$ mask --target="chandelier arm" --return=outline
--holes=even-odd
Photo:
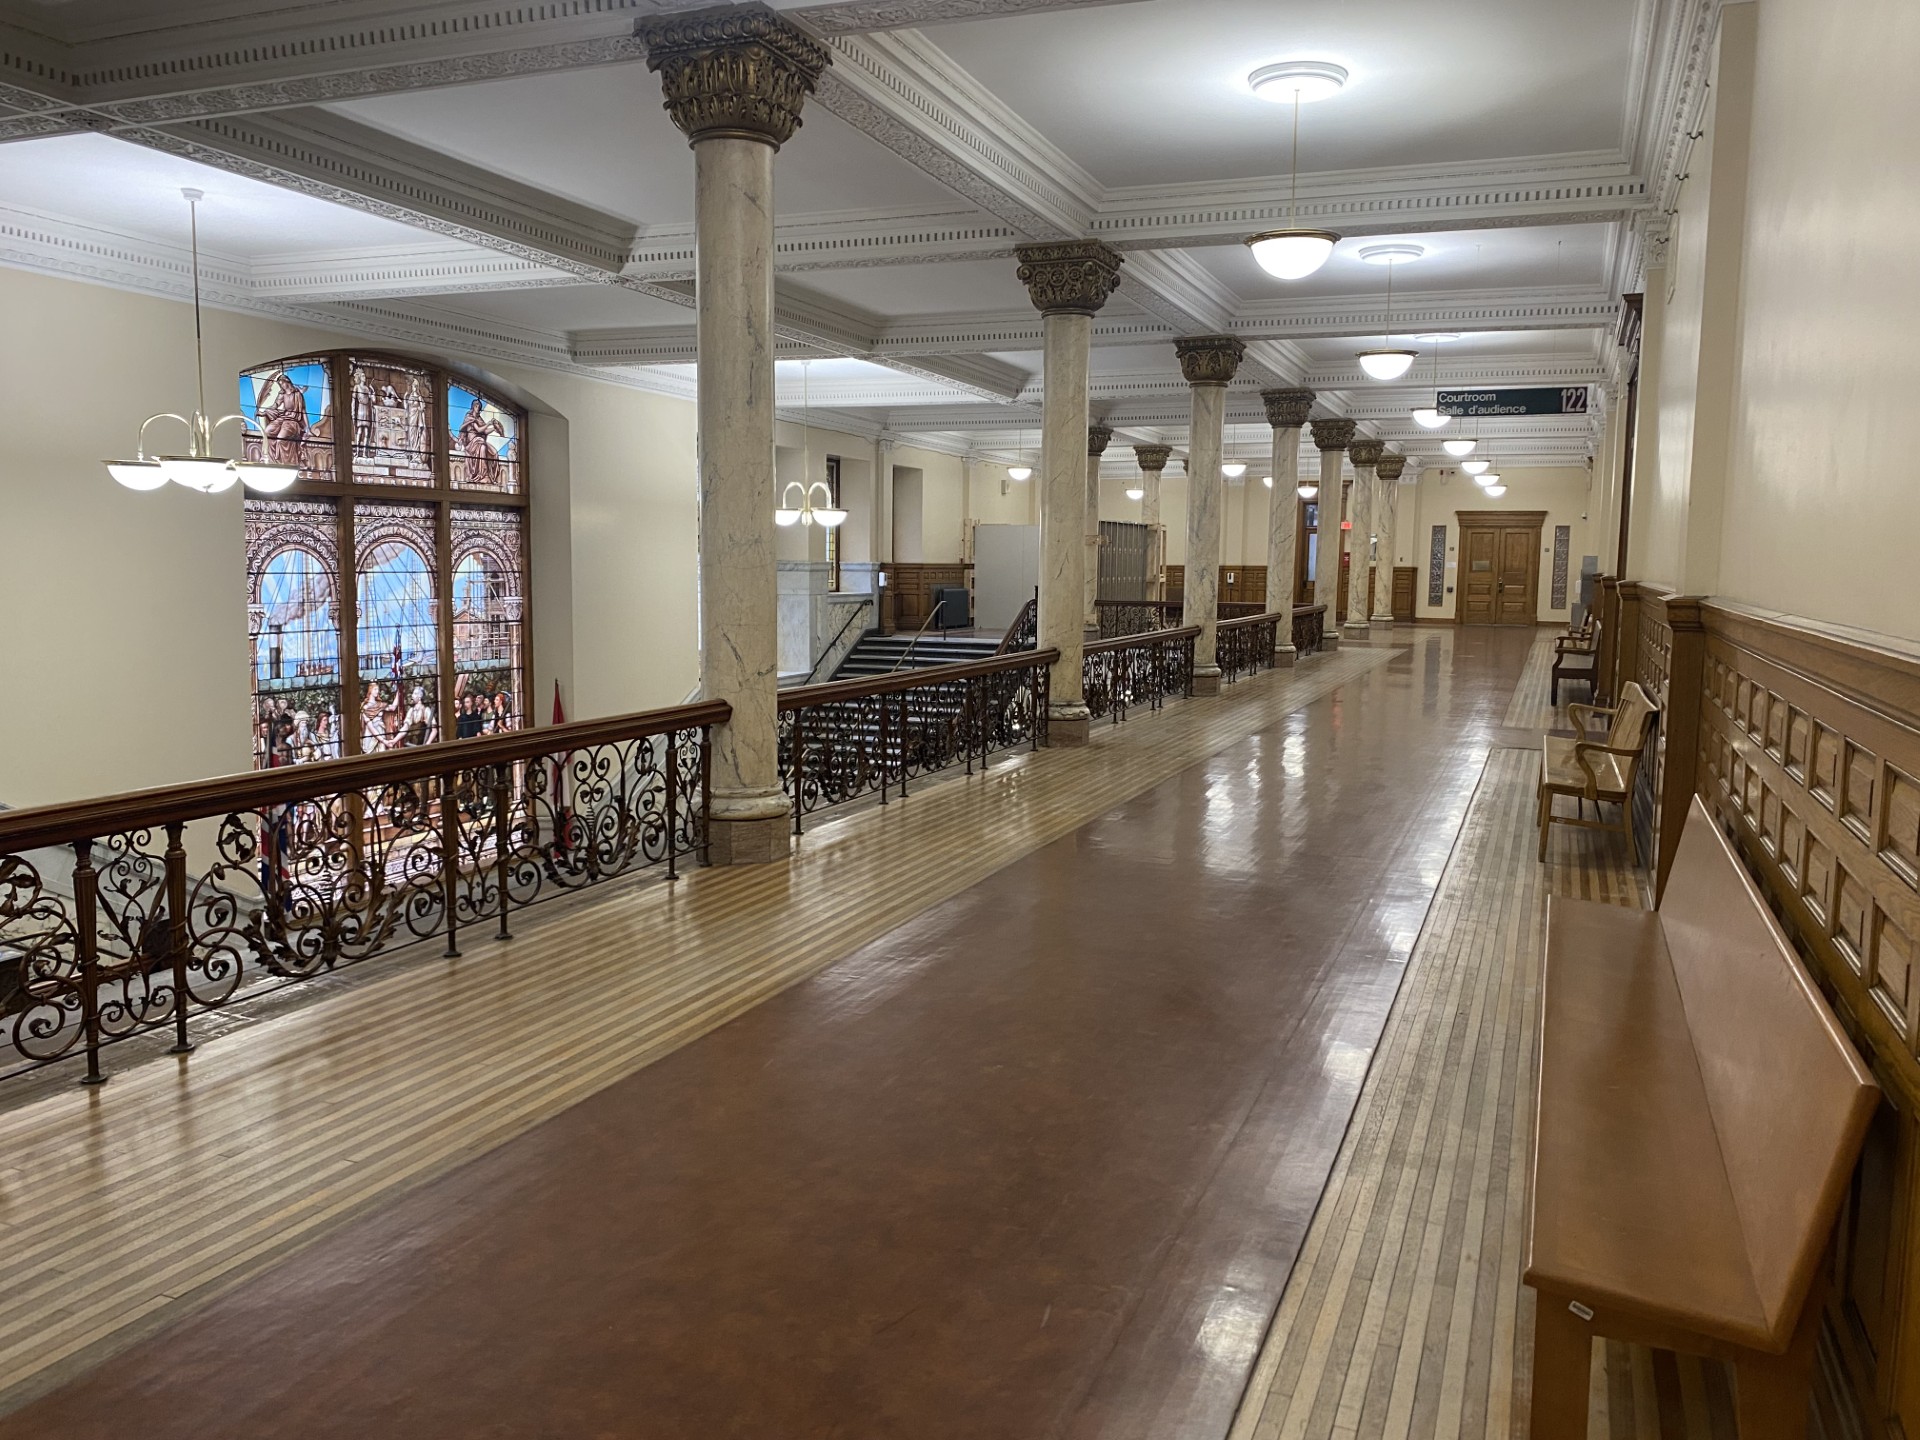
[[[138,433],[136,456],[142,461],[146,460],[145,446],[145,437],[148,427],[159,420],[175,420],[188,429],[190,436],[190,443],[195,430],[194,423],[185,416],[175,413],[167,412],[148,417],[142,424]]]

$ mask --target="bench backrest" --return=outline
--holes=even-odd
[[[1833,1226],[1877,1100],[1875,1083],[1805,972],[1731,846],[1695,796],[1659,912],[1761,1305],[1780,1344],[1792,1329]]]
[[[1639,750],[1644,745],[1648,727],[1657,712],[1657,708],[1638,682],[1630,682],[1625,687],[1608,733],[1607,743],[1609,747]]]

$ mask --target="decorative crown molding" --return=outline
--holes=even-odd
[[[1118,287],[1121,256],[1099,241],[1078,240],[1020,245],[1015,250],[1020,263],[1017,277],[1028,289],[1033,305],[1044,315],[1095,315]]]
[[[1335,450],[1344,450],[1353,442],[1356,430],[1356,421],[1344,418],[1318,417],[1311,420],[1311,436],[1316,447],[1322,451]]]
[[[1238,337],[1229,335],[1214,335],[1175,338],[1174,345],[1184,379],[1191,386],[1225,386],[1233,380],[1246,353],[1246,346]]]
[[[1260,397],[1265,407],[1269,423],[1275,428],[1299,429],[1307,423],[1317,394],[1314,390],[1303,388],[1287,388],[1262,391]]]
[[[667,111],[693,143],[716,138],[740,138],[768,143],[777,149],[800,127],[802,106],[833,59],[828,47],[763,4],[721,7],[635,23],[634,37],[647,47],[649,69],[661,74]]]

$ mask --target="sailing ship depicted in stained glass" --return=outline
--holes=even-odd
[[[299,466],[302,480],[335,481],[334,420],[329,362],[322,358],[285,361],[242,374],[239,383],[240,413],[251,423],[246,427],[243,458],[248,462]]]
[[[448,426],[452,482],[458,488],[513,493],[519,492],[519,416],[488,397],[456,382],[448,386]]]
[[[434,514],[431,507],[360,502],[355,509],[358,611],[357,641],[361,684],[361,752],[365,753],[436,742],[439,738],[439,627],[434,564]]]
[[[336,516],[331,504],[249,498],[246,514],[249,588],[248,621],[255,709],[253,747],[257,769],[335,757],[343,753]]]
[[[358,482],[419,486],[433,486],[433,440],[430,432],[433,380],[428,373],[390,363],[354,360],[350,367],[353,408],[353,473]]]
[[[455,698],[454,739],[521,729],[526,723],[522,661],[524,647],[521,578],[524,567],[524,517],[518,512],[461,506],[452,515],[453,570],[452,579]]]

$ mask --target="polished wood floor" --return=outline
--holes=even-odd
[[[1514,1262],[1540,899],[1549,887],[1632,902],[1635,886],[1594,834],[1565,832],[1550,868],[1532,865],[1529,757],[1495,742],[1545,709],[1545,671],[1530,633],[1405,631],[1102,733],[1091,748],[1019,761],[817,829],[790,870],[707,874],[586,902],[451,965],[433,961],[82,1094],[54,1096],[0,1120],[0,1384],[12,1405],[70,1381],[0,1424],[0,1435],[1005,1436],[1505,1435],[1524,1406],[1526,1310]],[[1597,1436],[1712,1434],[1660,1422],[1717,1416],[1714,1376],[1621,1347],[1596,1380]]]

